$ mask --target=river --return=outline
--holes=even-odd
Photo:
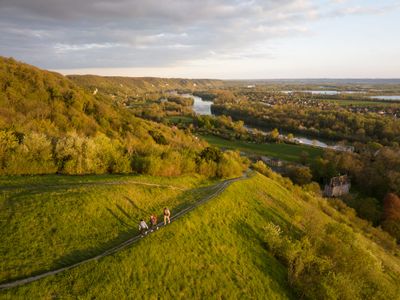
[[[326,143],[316,139],[311,139],[304,137],[293,137],[293,141],[294,141],[300,144],[322,148],[328,148],[340,151],[352,151],[352,147],[337,145],[330,145]],[[211,105],[214,103],[210,101],[204,101],[201,97],[195,96],[191,94],[181,94],[180,96],[188,98],[192,98],[194,101],[193,109],[196,114],[203,115],[213,115],[211,111]],[[249,132],[253,132],[253,128],[245,125],[245,127]],[[287,139],[287,136],[281,135],[280,137],[283,139]],[[267,134],[266,132],[262,132],[263,134]]]
[[[201,97],[195,96],[191,94],[181,94],[180,96],[187,98],[192,98],[194,101],[193,109],[196,114],[203,115],[212,115],[211,110],[211,105],[214,103],[210,101],[204,101]]]
[[[383,95],[381,96],[370,96],[371,99],[384,100],[396,101],[400,101],[400,95]]]

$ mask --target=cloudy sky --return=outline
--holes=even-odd
[[[67,73],[136,76],[190,77],[215,78],[363,78],[400,78],[400,0],[394,0],[245,0],[0,0],[0,55],[13,57],[40,67]]]

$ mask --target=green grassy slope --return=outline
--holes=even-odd
[[[386,251],[377,243],[366,237],[365,229],[327,204],[325,200],[319,200],[283,179],[273,177],[268,178],[258,174],[248,179],[232,184],[224,193],[138,243],[111,256],[106,257],[98,261],[88,263],[77,268],[27,285],[0,292],[0,298],[24,297],[37,298],[59,298],[78,297],[83,299],[104,298],[135,298],[155,299],[159,298],[186,299],[219,299],[223,298],[232,299],[246,298],[259,299],[280,299],[297,298],[296,289],[289,284],[287,265],[271,248],[271,240],[267,238],[266,229],[272,223],[279,226],[284,234],[289,236],[294,240],[299,239],[306,232],[316,231],[321,225],[340,223],[354,233],[354,239],[381,264],[383,271],[379,271],[376,280],[385,282],[391,291],[396,288],[396,281],[400,273],[400,265],[399,258]],[[82,226],[91,220],[74,219]],[[161,194],[154,194],[157,199]],[[114,227],[115,222],[108,225]],[[31,207],[26,203],[27,210]]]
[[[221,148],[229,149],[233,149],[245,152],[245,153],[261,155],[272,157],[288,161],[299,162],[302,152],[309,152],[309,158],[313,160],[317,157],[322,155],[323,151],[322,149],[314,147],[302,145],[280,144],[261,144],[249,143],[241,141],[232,141],[221,138],[216,136],[210,135],[201,135],[202,138],[212,145]]]
[[[141,176],[122,176],[114,175],[74,177],[47,175],[49,176],[17,177],[0,177],[0,233],[2,240],[0,247],[0,278],[1,282],[42,272],[72,263],[101,252],[137,233],[137,225],[140,218],[149,218],[151,213],[161,214],[163,207],[167,205],[174,211],[193,202],[211,189],[199,188],[203,185],[210,185],[209,181],[199,177],[164,178]]]

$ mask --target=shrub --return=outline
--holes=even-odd
[[[328,223],[319,233],[319,238],[309,238],[309,231],[305,231],[306,235],[299,240],[291,240],[285,236],[279,226],[269,222],[265,228],[266,242],[270,251],[288,267],[288,277],[289,283],[298,293],[302,297],[313,299],[393,299],[396,294],[396,288],[388,282],[383,273],[381,261],[366,249],[352,229],[346,225],[337,223]]]

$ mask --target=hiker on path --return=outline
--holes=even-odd
[[[147,230],[149,229],[148,226],[144,220],[142,219],[139,224],[139,230],[142,236],[147,234]]]
[[[158,230],[157,221],[157,216],[153,214],[150,217],[151,231],[152,233],[155,227],[156,227],[156,230]]]
[[[166,225],[167,224],[167,220],[168,220],[168,225],[170,222],[170,215],[171,215],[170,211],[166,206],[163,211],[164,219],[164,225]]]

